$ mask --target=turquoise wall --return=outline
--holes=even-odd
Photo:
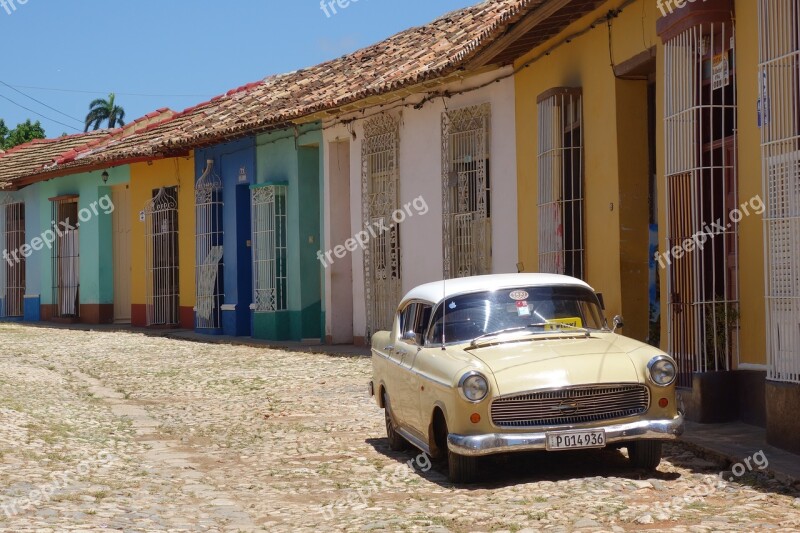
[[[283,130],[260,135],[256,141],[256,184],[271,182],[286,182],[288,186],[287,232],[288,312],[277,314],[286,316],[260,316],[266,313],[257,313],[254,319],[254,337],[281,340],[322,339],[324,334],[324,304],[321,266],[316,255],[318,250],[322,249],[321,237],[323,233],[321,228],[323,196],[322,134],[319,124],[309,124],[295,130]]]
[[[91,204],[107,194],[111,198],[111,186],[128,183],[130,179],[129,166],[108,169],[109,179],[107,184],[102,183],[101,171],[72,175],[30,185],[21,191],[26,203],[26,241],[29,242],[53,227],[50,197],[74,194],[79,195],[78,210],[88,209],[92,216],[80,224],[80,271],[80,304],[113,304],[113,266],[112,217],[98,205],[96,217],[91,209]],[[52,257],[50,249],[46,247],[39,251],[34,251],[27,261],[26,276],[27,294],[41,294],[41,304],[52,304]]]

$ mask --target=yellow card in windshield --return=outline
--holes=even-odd
[[[581,328],[583,327],[581,317],[572,317],[568,318],[551,319],[547,320],[548,324],[544,329],[552,331],[562,329]],[[566,328],[559,327],[562,325],[567,326]]]

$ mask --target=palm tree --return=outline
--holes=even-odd
[[[115,93],[110,93],[108,100],[102,99],[97,99],[91,102],[89,106],[90,110],[85,119],[85,133],[92,127],[93,131],[99,129],[102,123],[107,121],[108,127],[112,128],[125,125],[124,119],[125,115],[125,111],[122,107],[115,105]]]

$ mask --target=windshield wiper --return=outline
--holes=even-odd
[[[546,326],[554,327],[558,329],[564,328],[568,328],[580,331],[586,334],[588,338],[590,335],[590,330],[586,328],[575,326],[569,324],[557,322],[544,322],[540,323],[529,324],[527,327],[531,328],[534,327],[548,327]]]
[[[531,326],[522,326],[518,327],[507,328],[496,331],[485,333],[477,337],[472,340],[470,346],[475,347],[478,341],[485,338],[492,336],[500,335],[504,333],[523,330],[527,329]]]
[[[489,337],[511,332],[540,327],[548,327],[546,326],[556,327],[557,329],[568,328],[583,332],[588,338],[590,335],[590,329],[579,327],[568,324],[553,322],[542,322],[540,323],[533,323],[523,327],[522,326],[518,327],[507,328],[496,331],[485,333],[477,337],[472,340],[470,346],[475,347],[479,340]]]

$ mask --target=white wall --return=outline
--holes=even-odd
[[[429,213],[408,218],[401,224],[401,269],[403,293],[419,284],[443,278],[442,226],[442,154],[441,125],[445,104],[442,98],[436,98],[417,110],[410,106],[392,108],[393,104],[368,109],[343,119],[356,118],[348,127],[335,122],[325,123],[324,144],[339,139],[350,139],[350,206],[353,235],[362,229],[361,174],[361,144],[364,120],[384,110],[400,120],[399,141],[400,206],[422,195],[429,208]],[[492,269],[494,273],[516,272],[518,252],[517,231],[515,112],[514,78],[509,77],[473,91],[452,96],[445,101],[448,110],[486,103],[491,103],[490,168],[492,195]],[[363,337],[366,327],[363,269],[363,253],[358,249],[343,259],[352,261],[353,278],[354,332],[355,337]],[[479,86],[510,73],[509,67],[449,85],[446,89],[452,93]],[[330,213],[337,207],[330,204],[330,177],[325,173],[325,250],[344,243],[331,242]],[[330,269],[326,269],[326,301],[330,303]],[[412,96],[406,101],[413,104],[421,100],[423,96]],[[326,149],[325,169],[329,168],[329,155]],[[330,317],[325,328],[330,330]],[[357,136],[353,141],[351,131]]]

